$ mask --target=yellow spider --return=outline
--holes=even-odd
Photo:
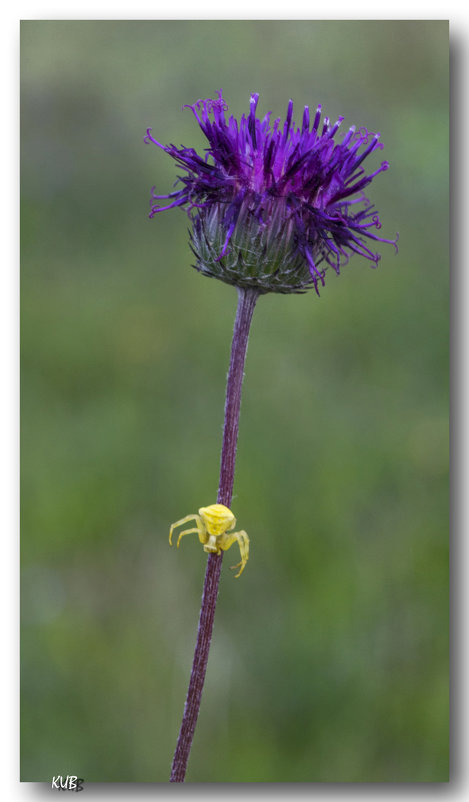
[[[236,519],[230,509],[221,504],[214,504],[207,507],[200,508],[197,514],[188,515],[174,523],[170,526],[169,541],[171,546],[173,530],[191,520],[195,520],[196,527],[187,529],[179,533],[177,544],[178,548],[182,537],[190,533],[198,533],[199,540],[202,544],[205,552],[218,554],[230,548],[237,541],[239,545],[241,558],[241,562],[231,568],[239,568],[236,578],[242,573],[249,557],[249,537],[244,530],[228,534],[228,530],[232,530],[236,525]]]

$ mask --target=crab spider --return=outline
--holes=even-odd
[[[236,525],[236,519],[230,509],[221,504],[214,504],[199,509],[198,514],[190,514],[172,524],[169,533],[169,542],[172,546],[172,538],[174,529],[192,520],[195,521],[196,526],[185,530],[179,533],[176,544],[178,548],[182,537],[191,533],[198,533],[199,540],[202,544],[205,552],[218,554],[229,549],[236,541],[239,545],[241,558],[241,562],[231,568],[239,570],[235,577],[239,577],[247,562],[249,555],[249,537],[244,530],[229,533]]]

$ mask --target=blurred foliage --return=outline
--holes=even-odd
[[[445,22],[185,21],[27,21],[22,23],[22,282],[22,781],[49,781],[54,774],[76,774],[87,781],[166,782],[181,717],[194,646],[205,560],[196,538],[187,538],[178,553],[167,546],[168,523],[216,499],[227,363],[236,301],[236,290],[192,271],[185,215],[177,210],[148,221],[150,186],[167,192],[178,173],[172,160],[142,140],[149,125],[160,142],[206,147],[191,112],[181,107],[222,87],[232,114],[248,110],[250,91],[260,91],[259,111],[283,115],[291,96],[299,119],[303,105],[321,102],[327,115],[380,131],[392,170],[376,179],[370,194],[381,214],[384,237],[400,233],[400,255],[384,245],[378,270],[355,258],[338,279],[331,273],[320,296],[266,296],[256,308],[247,362],[233,509],[251,538],[251,560],[240,581],[234,580],[225,560],[207,681],[187,779],[193,782],[441,782],[448,777],[448,28]]]

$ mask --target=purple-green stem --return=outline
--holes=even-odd
[[[195,651],[184,712],[172,766],[170,782],[184,782],[190,752],[198,717],[205,678],[213,627],[223,554],[212,554],[208,555]],[[254,289],[238,288],[238,303],[234,327],[229,370],[227,380],[224,424],[219,483],[217,502],[230,508],[233,490],[243,375],[250,327],[253,313],[259,293]]]

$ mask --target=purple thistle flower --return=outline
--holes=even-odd
[[[326,116],[321,124],[321,105],[317,107],[312,123],[306,105],[300,127],[293,122],[293,101],[289,101],[285,122],[282,127],[280,117],[271,125],[269,112],[262,120],[256,117],[258,93],[251,94],[249,116],[224,118],[227,107],[220,90],[216,99],[199,100],[190,107],[209,143],[203,158],[192,148],[161,145],[147,130],[144,142],[152,142],[167,152],[185,172],[175,184],[183,185],[167,195],[156,195],[153,188],[150,218],[162,211],[178,206],[184,207],[191,218],[191,248],[197,260],[195,266],[200,272],[240,287],[253,288],[260,292],[301,292],[324,283],[326,269],[331,266],[337,274],[353,252],[363,256],[375,267],[381,256],[372,250],[373,241],[397,245],[397,240],[384,239],[374,232],[382,227],[378,215],[363,192],[377,174],[389,169],[386,160],[372,173],[366,173],[362,163],[371,153],[383,147],[377,134],[352,126],[338,143],[334,138],[344,118],[331,125]],[[170,201],[165,206],[154,202],[164,199]]]

